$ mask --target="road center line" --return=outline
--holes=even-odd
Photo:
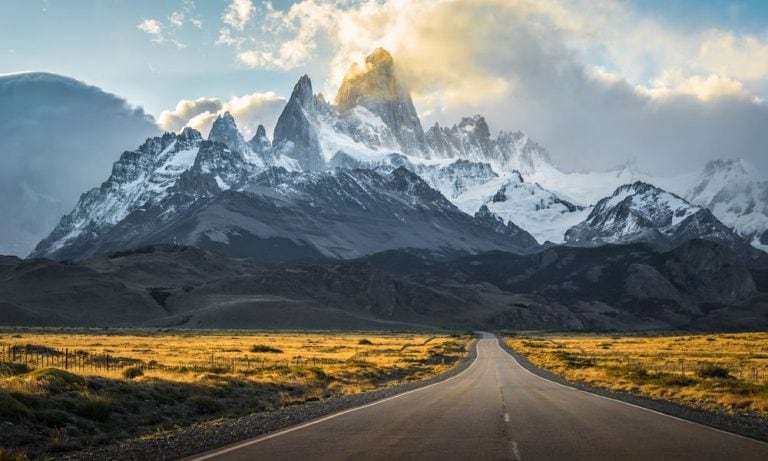
[[[513,458],[517,461],[522,461],[522,458],[519,447],[516,441],[512,441],[511,446],[512,444],[512,452]]]

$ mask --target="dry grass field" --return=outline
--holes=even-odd
[[[471,337],[415,334],[258,333],[254,332],[78,332],[17,332],[0,332],[0,419],[9,423],[0,433],[0,459],[10,455],[9,449],[22,449],[34,455],[77,449],[126,437],[142,436],[180,425],[188,425],[199,421],[263,411],[344,394],[356,393],[429,377],[444,371],[465,355]]]
[[[672,400],[692,406],[717,411],[757,414],[768,417],[768,333],[648,336],[606,335],[553,335],[515,336],[507,339],[508,345],[539,367],[547,369],[569,380],[586,383],[593,386],[643,394],[656,398]]]

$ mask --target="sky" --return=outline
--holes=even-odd
[[[0,18],[0,74],[27,71],[44,71],[71,77],[115,94],[152,115],[163,129],[177,130],[187,124],[205,131],[218,111],[232,110],[248,136],[260,122],[271,128],[295,81],[303,74],[311,75],[315,89],[332,98],[347,67],[380,45],[391,51],[426,127],[435,122],[452,126],[462,116],[483,113],[493,130],[523,130],[549,149],[555,162],[565,169],[608,168],[634,159],[640,167],[651,172],[676,172],[696,168],[713,157],[743,157],[768,172],[768,1],[626,0],[272,0],[3,0]]]

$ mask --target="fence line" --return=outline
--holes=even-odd
[[[74,371],[117,371],[129,367],[138,367],[145,371],[154,370],[208,372],[212,371],[221,372],[251,371],[292,367],[301,368],[314,367],[324,364],[343,363],[336,359],[296,356],[291,358],[268,360],[262,357],[254,357],[246,356],[242,358],[221,357],[211,353],[207,360],[183,362],[172,364],[162,364],[155,360],[144,361],[142,360],[115,356],[111,354],[92,354],[79,349],[59,348],[28,344],[0,344],[0,363],[19,364],[32,368],[42,368],[51,367]]]

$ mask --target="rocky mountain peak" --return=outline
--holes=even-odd
[[[724,172],[729,172],[739,174],[747,175],[749,171],[753,169],[747,162],[742,159],[718,159],[714,160],[707,162],[704,168],[704,173],[709,175]]]
[[[313,89],[311,80],[308,75],[304,74],[295,85],[288,103],[293,102],[300,107],[308,111],[313,111],[315,100],[313,93]]]
[[[263,153],[271,147],[271,143],[267,136],[266,131],[264,126],[260,124],[257,129],[255,134],[248,143],[252,150],[257,153]]]
[[[198,140],[196,141],[202,140],[202,136],[200,132],[194,128],[188,127],[184,127],[182,131],[179,133],[178,138],[184,140],[193,141]]]
[[[228,111],[217,117],[213,124],[208,137],[210,141],[222,143],[231,149],[244,154],[247,152],[247,146],[245,141],[237,126],[233,117]]]
[[[290,98],[278,120],[274,130],[274,145],[277,153],[296,160],[301,168],[305,170],[320,170],[326,167],[325,161],[322,155],[316,127],[317,121],[316,105],[317,101],[313,95],[311,81],[307,75],[303,75],[295,85]]]
[[[470,133],[483,138],[490,138],[490,131],[487,123],[484,117],[478,114],[471,117],[464,117],[458,125],[458,129],[464,131],[462,132]]]
[[[427,149],[423,130],[408,89],[401,83],[392,55],[381,47],[365,58],[364,64],[352,64],[344,78],[335,99],[337,110],[342,114],[346,113],[357,106],[361,106],[380,118],[393,133],[403,151],[407,153],[422,154]]]

